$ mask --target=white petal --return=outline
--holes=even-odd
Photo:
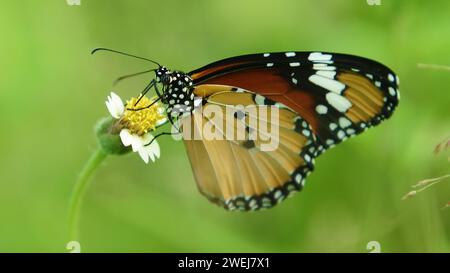
[[[144,142],[143,138],[136,135],[131,135],[132,139],[131,144],[133,152],[139,151],[146,143],[147,142]]]
[[[149,145],[153,153],[156,157],[156,158],[160,158],[160,148],[159,144],[155,139],[151,145]]]
[[[112,117],[117,118],[115,119],[119,119],[120,118],[122,114],[118,112],[116,108],[111,104],[106,103],[107,107],[107,108]]]
[[[113,114],[115,114],[114,106],[113,106],[110,96],[108,96],[107,99],[107,101],[105,101],[106,106],[110,114],[113,116]]]
[[[142,148],[138,150],[138,153],[145,163],[148,163],[149,161],[149,156],[145,148],[143,146]]]
[[[133,152],[137,152],[145,147],[144,145],[148,143],[149,141],[143,137],[141,137],[137,135],[131,134],[128,129],[122,129],[119,135],[124,146],[130,146],[131,144]]]
[[[158,142],[154,140],[154,136],[149,133],[142,136],[135,135],[130,133],[128,129],[122,129],[119,134],[122,142],[124,146],[132,146],[133,152],[137,152],[144,162],[148,163],[150,158],[153,162],[160,157],[160,148]],[[153,141],[149,146],[148,144],[153,140]]]
[[[147,147],[150,156],[153,161],[155,161],[160,155],[160,151],[159,146],[156,140],[154,140],[152,144]]]
[[[121,117],[123,115],[124,111],[124,107],[123,103],[121,99],[118,95],[113,92],[111,92],[110,96],[107,97],[107,101],[105,102],[108,110],[111,115],[112,116],[117,119]]]
[[[123,145],[126,146],[130,146],[132,144],[133,138],[128,129],[122,129],[119,134],[120,137]]]
[[[156,139],[154,139],[153,135],[152,135],[148,133],[146,136],[147,140],[148,139],[150,140],[146,144],[150,143],[151,140],[153,142],[149,145],[145,146],[146,149],[150,157],[154,162],[156,156],[156,158],[159,158],[160,156],[160,147]]]
[[[120,97],[116,94],[113,92],[111,92],[111,97],[116,108],[119,114],[122,115],[125,109],[124,104]]]
[[[147,150],[147,153],[149,157],[152,161],[153,163],[155,161],[155,157],[153,153],[152,152]]]
[[[148,133],[147,134],[142,137],[144,138],[142,138],[145,143],[145,146],[143,147],[146,151],[146,152],[152,161],[155,161],[155,159],[160,157],[160,148],[158,143],[152,134]],[[151,142],[151,143],[149,146],[148,144]]]
[[[152,134],[151,133],[148,133],[144,134],[141,138],[143,143],[147,144],[151,142],[150,141],[154,138]]]

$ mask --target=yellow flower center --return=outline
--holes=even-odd
[[[158,98],[154,97],[150,99],[144,96],[140,100],[136,105],[138,98],[132,97],[127,103],[125,107],[126,109],[120,121],[121,125],[129,130],[131,134],[136,134],[140,136],[145,134],[150,131],[155,130],[157,124],[165,119],[166,119],[162,106],[159,102],[154,103],[152,106],[148,107],[151,104]],[[130,109],[137,109],[135,110],[128,110]]]

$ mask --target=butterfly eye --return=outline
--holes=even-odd
[[[160,77],[162,84],[167,85],[171,83],[172,82],[172,78],[169,73],[165,73],[167,74],[164,74]]]

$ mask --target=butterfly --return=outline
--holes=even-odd
[[[258,115],[242,113],[241,106],[270,107],[277,109],[279,145],[276,149],[269,151],[261,150],[261,143],[246,137],[242,140],[218,139],[183,139],[199,191],[210,201],[229,210],[249,211],[270,208],[303,189],[306,177],[314,170],[315,160],[322,153],[340,143],[363,132],[390,117],[397,106],[400,98],[398,77],[391,69],[373,60],[352,55],[322,52],[292,52],[250,54],[220,60],[187,73],[169,69],[155,62],[159,67],[153,70],[156,76],[144,90],[143,95],[154,87],[162,103],[167,105],[166,111],[170,120],[184,121],[201,131],[203,124],[212,120],[202,109],[214,105],[222,109],[232,109],[231,114],[225,116],[234,124],[242,124],[247,132],[262,133],[250,121],[259,119]]]

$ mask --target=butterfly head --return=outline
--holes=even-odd
[[[156,82],[163,84],[164,86],[169,85],[172,81],[172,76],[171,78],[172,71],[171,71],[164,66],[160,66],[156,71]]]
[[[163,101],[168,104],[167,112],[172,116],[176,116],[180,113],[188,112],[190,113],[194,108],[194,95],[192,91],[193,89],[193,81],[191,77],[187,74],[183,72],[179,71],[172,71],[163,66],[161,66],[156,72],[156,82],[163,84]]]

